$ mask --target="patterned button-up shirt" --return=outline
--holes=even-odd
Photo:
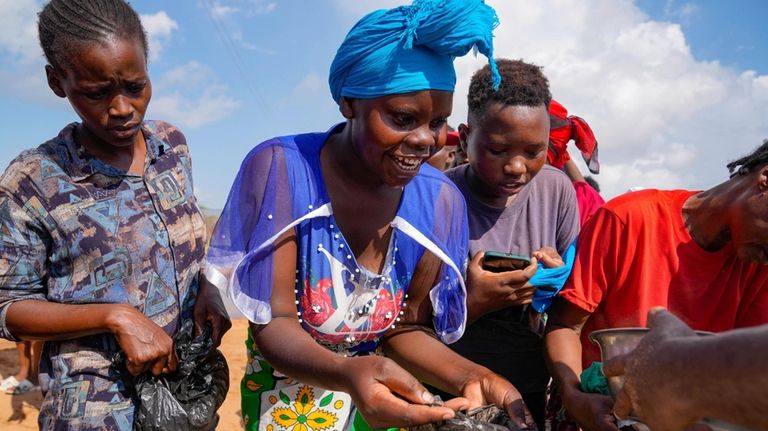
[[[135,175],[108,165],[89,155],[73,138],[75,124],[69,125],[55,138],[35,149],[26,151],[13,161],[0,179],[0,336],[14,341],[4,322],[8,308],[16,301],[30,299],[69,304],[116,303],[132,304],[171,335],[178,330],[182,318],[191,317],[191,308],[198,289],[198,277],[204,257],[205,224],[193,194],[190,159],[184,135],[172,126],[161,122],[145,122],[143,129],[147,144],[147,155],[143,175]],[[41,362],[40,378],[45,398],[39,414],[42,429],[131,429],[134,407],[131,398],[131,388],[110,370],[111,356],[120,349],[112,334],[102,334],[65,341],[46,341]]]

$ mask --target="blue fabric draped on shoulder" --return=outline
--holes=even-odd
[[[488,57],[496,89],[501,81],[493,56],[493,30],[499,23],[495,11],[482,0],[415,0],[412,5],[372,12],[360,20],[350,31],[338,50],[330,69],[329,82],[333,98],[338,104],[342,96],[364,99],[423,90],[435,90],[454,91],[456,78],[453,63],[454,58],[467,54],[473,47]]]
[[[322,183],[318,154],[329,133],[344,127],[340,124],[326,133],[306,134],[280,137],[261,143],[245,157],[231,190],[227,202],[214,230],[208,251],[205,275],[212,283],[226,290],[240,311],[254,323],[267,324],[272,318],[269,302],[273,286],[274,252],[277,239],[284,233],[313,218],[332,216],[332,210]],[[439,281],[430,292],[434,313],[433,319],[436,331],[444,342],[455,342],[464,331],[466,319],[466,291],[463,279],[468,251],[468,236],[466,208],[462,195],[451,182],[431,166],[424,165],[420,172],[405,188],[398,215],[391,225],[413,242],[414,247],[401,247],[416,260],[426,248],[443,261]]]

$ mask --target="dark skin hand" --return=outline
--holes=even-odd
[[[17,337],[24,340],[64,340],[102,333],[112,333],[125,354],[127,369],[134,376],[149,370],[156,375],[174,371],[178,363],[171,338],[155,323],[130,305],[122,304],[64,304],[34,300],[23,300],[10,305],[6,318],[8,329]]]
[[[513,306],[531,304],[536,288],[528,282],[536,272],[539,259],[548,268],[563,266],[564,262],[555,249],[551,247],[544,247],[532,253],[531,264],[521,270],[510,271],[498,273],[487,271],[482,268],[483,252],[477,252],[470,262],[467,269],[467,293],[468,323],[472,323],[485,314]]]
[[[453,393],[480,391],[483,398],[503,404],[521,398],[509,382],[478,378],[489,374],[488,370],[464,360],[445,361],[438,367],[434,366],[450,349],[423,331],[415,331],[408,337],[401,336],[388,347],[396,360],[379,356],[343,357],[323,348],[298,323],[295,291],[297,262],[297,242],[294,232],[288,232],[275,244],[272,294],[270,300],[272,320],[265,324],[252,326],[254,339],[265,359],[283,373],[305,383],[349,393],[368,424],[375,428],[421,424],[453,418],[455,413],[450,407],[434,405],[436,400],[406,368],[421,366],[433,380],[454,384],[449,387]],[[404,95],[396,95],[367,100],[342,100],[341,111],[349,121],[343,131],[330,137],[321,152],[321,166],[336,221],[359,265],[377,273],[381,271],[393,229],[390,225],[397,211],[403,188],[416,172],[404,170],[393,160],[404,157],[415,163],[425,160],[433,146],[444,138],[445,122],[451,111],[452,92],[423,91]],[[433,271],[424,281],[411,280],[409,294],[425,297],[415,302],[416,308],[429,307],[428,294],[436,275]],[[459,398],[447,405],[454,408],[467,407],[469,401]],[[429,322],[431,313],[428,308],[416,322]],[[434,352],[422,348],[431,340]],[[456,381],[458,375],[479,377]],[[425,265],[420,261],[415,272],[420,273]]]
[[[9,307],[6,322],[10,331],[20,339],[29,340],[64,340],[102,333],[112,333],[125,354],[127,370],[134,376],[149,371],[156,375],[175,371],[178,362],[173,345],[173,340],[162,328],[132,306],[125,304],[64,304],[33,300],[15,302]],[[199,334],[206,321],[210,321],[213,328],[212,338],[216,347],[220,344],[222,336],[232,326],[217,289],[203,278],[195,309],[195,322],[196,330]]]
[[[433,406],[434,398],[418,380],[389,358],[379,356],[345,357],[336,354],[319,345],[301,326],[297,317],[294,289],[297,247],[295,233],[289,232],[279,239],[274,254],[275,270],[274,287],[271,299],[272,320],[264,325],[251,324],[252,334],[262,356],[279,371],[307,384],[347,392],[368,423],[375,428],[420,424],[439,421],[454,417],[454,411],[449,407]],[[292,343],[286,343],[285,339],[291,339]]]
[[[645,423],[654,430],[685,429],[699,419],[686,409],[690,401],[685,397],[680,397],[679,393],[687,388],[678,383],[674,375],[682,375],[684,370],[679,368],[669,373],[664,366],[653,367],[659,369],[664,369],[664,373],[648,373],[651,375],[640,375],[635,372],[635,368],[655,360],[655,356],[660,356],[657,351],[670,337],[697,337],[695,332],[670,313],[658,309],[649,311],[648,324],[650,328],[658,327],[658,331],[653,331],[644,337],[631,356],[627,355],[614,358],[604,363],[603,368],[605,376],[614,376],[626,374],[623,390],[618,394],[614,409],[621,418],[631,414],[642,418]],[[654,408],[648,408],[645,403],[657,400],[660,404]],[[670,358],[665,358],[667,363],[671,363]],[[640,408],[632,409],[633,404]]]
[[[522,429],[535,428],[534,422],[524,403],[520,394],[512,384],[498,374],[455,353],[439,340],[431,330],[432,307],[429,292],[439,274],[441,261],[428,251],[422,258],[412,279],[408,303],[400,323],[404,328],[390,330],[383,343],[385,352],[421,380],[459,397],[450,400],[445,404],[455,409],[464,410],[493,403],[506,411],[517,428]]]
[[[194,311],[195,335],[199,336],[202,332],[206,322],[210,322],[212,327],[212,333],[213,347],[216,348],[220,345],[223,335],[230,329],[232,325],[218,289],[202,275],[200,275],[200,289],[197,296]]]
[[[592,431],[618,431],[613,413],[613,400],[607,396],[581,392],[579,388],[582,366],[580,333],[590,313],[584,311],[560,297],[556,297],[553,302],[548,312],[549,316],[544,340],[547,363],[548,367],[557,386],[564,405],[569,414],[576,420],[582,429]]]
[[[584,430],[599,430],[606,431],[611,430],[615,431],[618,430],[615,419],[613,415],[613,401],[610,397],[598,394],[591,394],[580,392],[572,394],[569,390],[569,395],[563,395],[563,402],[568,412]],[[568,401],[565,400],[567,396]]]
[[[321,167],[336,221],[358,263],[373,272],[381,272],[392,231],[390,224],[397,210],[404,185],[409,181],[396,166],[393,157],[426,157],[442,131],[436,129],[450,113],[451,93],[418,92],[412,95],[399,95],[371,100],[342,101],[341,111],[349,120],[344,130],[329,137],[321,152]],[[434,398],[414,377],[390,359],[382,357],[342,357],[320,346],[302,327],[298,321],[294,290],[297,264],[297,250],[295,232],[288,232],[275,243],[272,294],[270,300],[272,318],[267,324],[251,326],[254,340],[264,358],[278,370],[304,383],[348,393],[369,424],[377,428],[434,422],[454,417],[455,412],[448,407],[432,406]],[[404,119],[408,121],[407,127],[396,126],[393,119]]]
[[[602,367],[606,376],[624,376],[624,386],[617,396],[615,411],[620,418],[631,414],[656,431],[677,431],[710,428],[700,421],[704,418],[715,419],[742,426],[746,429],[768,429],[768,419],[764,413],[768,402],[768,376],[765,372],[765,359],[768,354],[768,325],[742,328],[711,335],[699,335],[673,314],[661,307],[649,311],[647,320],[650,331],[632,352],[606,361]]]

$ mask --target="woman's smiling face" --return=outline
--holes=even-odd
[[[343,99],[341,111],[349,121],[347,127],[350,127],[354,150],[369,172],[389,186],[404,186],[417,174],[420,167],[432,154],[437,145],[445,143],[447,130],[447,118],[451,115],[453,93],[447,91],[426,90],[410,93],[385,96],[373,99]]]

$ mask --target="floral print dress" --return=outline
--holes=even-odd
[[[341,234],[335,226],[332,217],[314,220],[306,226],[299,227],[301,248],[310,251],[299,267],[296,295],[299,317],[303,327],[320,344],[340,354],[349,356],[375,354],[378,338],[397,322],[413,270],[398,262],[397,235],[393,235],[381,274],[376,274],[357,264]],[[343,429],[354,413],[350,397],[346,394],[308,386],[287,377],[274,370],[260,355],[249,332],[247,369],[241,385],[243,419],[247,429],[308,431],[312,430]],[[359,417],[357,430],[363,422]],[[256,421],[259,426],[249,426]]]
[[[338,354],[347,356],[376,354],[380,337],[398,322],[411,280],[420,259],[427,250],[443,261],[437,284],[430,291],[435,332],[444,342],[454,342],[463,332],[466,321],[465,289],[462,277],[468,252],[468,237],[465,202],[452,182],[430,166],[423,166],[417,176],[404,188],[397,214],[390,224],[392,232],[382,272],[375,273],[358,264],[335,220],[320,168],[320,150],[330,134],[344,129],[342,123],[325,133],[281,137],[259,144],[245,159],[213,235],[207,257],[206,276],[216,285],[227,288],[229,296],[248,319],[257,324],[267,324],[271,319],[270,299],[274,264],[273,253],[276,240],[292,228],[298,241],[296,277],[294,289],[299,320],[304,329],[321,345]],[[241,387],[243,419],[247,430],[294,431],[361,429],[368,428],[355,409],[348,394],[305,385],[277,372],[260,355],[249,332],[247,341],[248,361]]]

